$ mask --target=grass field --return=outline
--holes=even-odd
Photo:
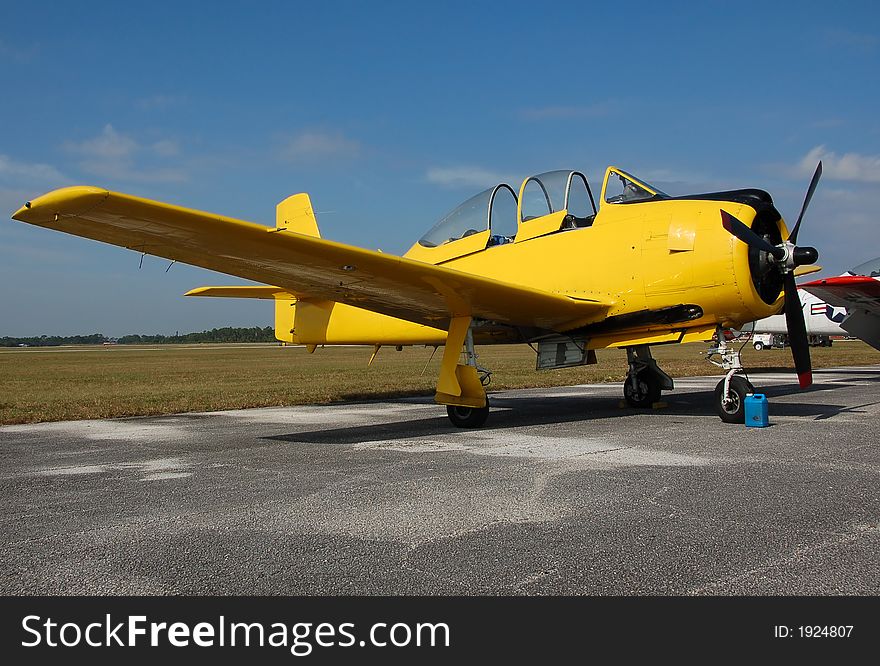
[[[330,347],[308,354],[304,348],[254,344],[250,345],[183,345],[0,349],[0,424],[128,416],[255,407],[321,403],[433,393],[443,348],[439,349],[430,362],[431,348],[382,349],[372,367],[366,367],[372,350],[365,347]],[[622,382],[626,372],[625,353],[621,350],[599,350],[599,365],[552,371],[536,371],[534,351],[525,346],[478,347],[481,364],[494,370],[491,389],[543,387],[607,381]],[[674,377],[721,374],[721,370],[704,361],[705,343],[653,347],[662,368]],[[847,341],[812,350],[814,368],[880,363],[880,353],[859,341]],[[746,368],[792,368],[789,350],[756,352],[747,345],[743,355]]]

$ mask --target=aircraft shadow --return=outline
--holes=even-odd
[[[580,421],[650,415],[652,410],[640,410],[620,406],[621,399],[615,397],[578,395],[545,397],[528,395],[524,396],[490,396],[492,408],[488,425],[479,431],[486,432]],[[427,418],[327,429],[270,436],[263,439],[296,443],[339,444],[353,444],[368,441],[395,441],[446,434],[471,432],[452,426],[444,415]],[[767,396],[770,403],[770,416],[790,416],[811,417],[816,420],[824,420],[846,412],[854,412],[880,402],[871,402],[856,406],[818,402],[783,402],[772,399],[802,393],[797,387],[785,385],[757,389]],[[704,416],[716,417],[714,405],[714,390],[667,394],[664,398],[666,406],[652,412],[661,415]],[[845,384],[833,386],[816,386],[807,393],[832,390]]]
[[[616,407],[618,401],[605,398],[590,398],[590,404],[596,403],[599,408],[585,411],[585,398],[581,396],[557,398],[540,398],[534,397],[512,398],[507,397],[494,399],[490,397],[492,408],[489,423],[479,431],[483,432],[531,426],[606,418],[624,412]],[[266,437],[265,439],[302,443],[351,444],[367,441],[390,441],[416,438],[442,434],[465,433],[470,432],[453,426],[445,416],[395,422],[353,426],[326,430],[293,433]]]

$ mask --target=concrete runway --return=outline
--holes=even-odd
[[[761,429],[723,424],[714,414],[710,395],[718,378],[682,378],[665,398],[668,407],[645,412],[620,407],[621,386],[615,384],[493,393],[488,427],[474,432],[454,429],[443,409],[424,399],[328,406],[280,408],[0,427],[0,591],[4,594],[672,594],[879,594],[880,586],[880,448],[878,432],[880,366],[817,371],[813,390],[798,392],[793,374],[752,374],[752,381],[769,396],[772,427]]]

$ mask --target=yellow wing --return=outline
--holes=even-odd
[[[607,303],[572,298],[383,253],[363,249],[307,235],[91,187],[72,187],[56,190],[29,202],[12,216],[16,220],[96,240],[263,283],[295,295],[339,302],[437,328],[447,328],[451,317],[469,316],[510,325],[564,331],[604,319]]]

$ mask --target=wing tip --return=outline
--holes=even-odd
[[[106,189],[92,186],[72,186],[54,190],[28,201],[11,216],[14,220],[35,224],[44,224],[53,221],[59,216],[76,216],[94,207],[109,196],[110,192]]]

